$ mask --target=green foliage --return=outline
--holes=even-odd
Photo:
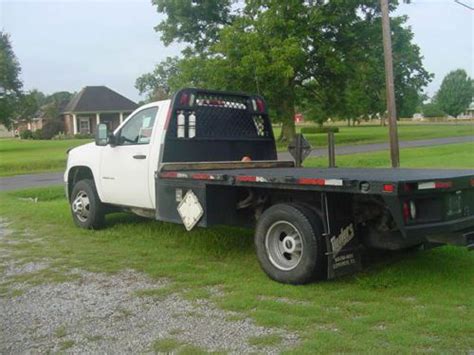
[[[33,133],[32,131],[27,129],[28,130],[24,130],[20,131],[19,135],[21,139],[32,139],[33,137]]]
[[[169,57],[157,65],[152,73],[143,74],[143,75],[136,79],[135,86],[141,94],[147,93],[148,101],[155,101],[169,98],[172,93],[170,90],[170,81],[177,76],[178,65],[178,58],[174,57]]]
[[[40,105],[39,99],[40,101],[41,99],[39,95],[39,91],[34,90],[20,96],[17,108],[16,107],[15,117],[21,117],[19,118],[30,120],[34,118],[39,109]]]
[[[470,104],[474,93],[474,82],[467,74],[465,70],[461,69],[454,70],[446,75],[436,96],[436,100],[441,110],[450,115],[455,117],[462,113]]]
[[[445,114],[436,101],[434,101],[423,105],[422,110],[424,117],[429,117],[427,118],[434,117],[441,117],[445,116]]]
[[[42,139],[47,139],[47,140],[51,139],[59,134],[59,132],[63,131],[64,127],[63,123],[62,122],[59,118],[54,118],[56,119],[52,119],[46,120],[46,121],[43,126],[42,133]]]
[[[42,129],[38,129],[33,132],[32,133],[32,139],[36,140],[40,140],[43,139],[43,131]]]
[[[155,0],[158,11],[167,15],[156,28],[166,45],[175,41],[187,43],[182,59],[169,58],[157,66],[154,72],[143,75],[137,79],[136,88],[152,97],[157,93],[168,93],[184,86],[259,93],[265,97],[269,103],[273,120],[282,123],[281,139],[290,140],[295,131],[293,118],[296,108],[321,124],[328,118],[357,118],[385,111],[385,86],[379,1],[371,0],[350,2],[336,1],[322,1],[310,2],[294,1],[250,0],[238,6],[233,6],[231,1],[193,1]],[[419,48],[412,43],[413,35],[410,29],[406,27],[406,17],[393,18],[395,79],[400,113],[404,115],[414,111],[420,100],[421,89],[432,79],[422,66]],[[395,9],[399,2],[391,1],[391,10]]]
[[[302,127],[300,131],[303,134],[312,134],[325,133],[332,132],[336,133],[339,132],[339,128],[337,127],[326,126],[323,126],[319,127]]]
[[[74,135],[74,139],[91,139],[95,137],[93,136],[95,135],[91,134],[78,133]]]
[[[11,126],[11,120],[13,117],[18,106],[21,94],[22,84],[19,78],[21,70],[20,65],[13,51],[9,36],[6,32],[0,31],[0,124],[4,124],[7,128]]]

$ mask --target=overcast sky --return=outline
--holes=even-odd
[[[179,54],[179,48],[175,46],[166,47],[161,43],[158,35],[153,28],[161,19],[149,0],[47,0],[0,0],[0,28],[10,34],[13,47],[22,67],[21,77],[26,90],[36,88],[46,93],[64,90],[77,91],[85,85],[106,85],[134,100],[141,99],[133,84],[138,76],[152,70],[155,65],[167,56]],[[427,92],[432,95],[438,88],[444,75],[451,70],[463,67],[472,77],[474,70],[473,37],[474,29],[473,12],[449,0],[412,0],[412,4],[400,6],[396,14],[407,14],[415,36],[415,41],[421,48],[426,69],[436,75]],[[474,0],[461,0],[473,7]]]

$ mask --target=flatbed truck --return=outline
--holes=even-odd
[[[64,180],[74,222],[81,228],[95,229],[104,226],[104,215],[114,211],[127,211],[161,221],[183,224],[188,231],[196,227],[207,227],[215,225],[231,225],[255,229],[255,249],[260,265],[269,277],[282,283],[303,284],[315,280],[330,279],[360,270],[362,257],[367,250],[397,250],[423,246],[451,244],[474,248],[474,170],[421,169],[317,168],[296,167],[294,161],[279,161],[267,107],[263,98],[257,95],[186,88],[177,92],[172,99],[151,103],[138,108],[111,134],[105,124],[97,125],[95,142],[69,150]]]

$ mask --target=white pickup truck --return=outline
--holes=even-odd
[[[95,142],[69,150],[64,180],[74,222],[81,228],[95,229],[104,226],[105,215],[118,210],[131,212],[159,220],[183,224],[190,231],[196,226],[233,225],[255,228],[255,245],[258,258],[264,272],[277,281],[296,284],[309,282],[314,279],[331,278],[361,269],[361,256],[367,248],[396,250],[424,244],[437,245],[448,243],[467,246],[472,249],[474,245],[474,170],[301,168],[288,161],[278,161],[273,133],[265,102],[260,96],[195,89],[182,89],[171,99],[144,105],[131,114],[113,133],[109,133],[106,125],[98,124]]]

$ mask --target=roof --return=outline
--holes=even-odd
[[[138,107],[136,103],[118,93],[105,86],[86,86],[81,91],[74,95],[64,109],[63,112],[89,112],[112,111],[132,111]]]

